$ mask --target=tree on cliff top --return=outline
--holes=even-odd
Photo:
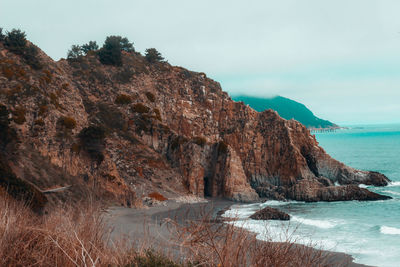
[[[81,46],[81,49],[83,53],[87,54],[92,51],[96,51],[100,48],[99,47],[96,41],[88,41],[90,42]]]
[[[135,51],[132,42],[131,44],[127,38],[123,38],[120,36],[108,36],[106,39],[104,44],[102,48],[98,51],[98,55],[101,63],[106,65],[110,65],[121,66],[122,64],[122,51],[130,52],[134,52]]]
[[[78,59],[83,56],[83,53],[81,47],[78,45],[72,45],[70,50],[69,50],[67,55],[67,59],[72,60]]]
[[[0,38],[4,43],[5,47],[14,54],[22,56],[28,65],[35,69],[41,69],[42,67],[40,60],[38,56],[38,49],[35,45],[31,44],[27,41],[25,32],[18,29],[14,29],[8,33],[5,37],[2,33],[2,29],[0,32]]]
[[[0,28],[0,42],[4,41],[5,37],[5,36],[2,31],[3,29],[4,28]]]
[[[24,52],[27,45],[26,34],[22,31],[18,29],[13,29],[12,31],[7,33],[7,35],[4,40],[4,43],[7,48],[12,52],[16,54],[22,55]]]
[[[152,63],[156,62],[160,62],[164,60],[160,52],[159,52],[154,48],[149,48],[145,50],[147,51],[146,52],[145,57],[148,62]]]

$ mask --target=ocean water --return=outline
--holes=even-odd
[[[351,127],[331,133],[317,133],[316,137],[322,147],[333,157],[352,167],[364,170],[379,171],[387,176],[393,181],[388,187],[366,187],[372,191],[391,196],[393,200],[362,202],[357,201],[343,202],[324,202],[314,203],[269,201],[265,203],[233,206],[224,216],[240,218],[234,224],[258,233],[258,238],[268,240],[281,241],[290,240],[304,244],[312,244],[318,248],[351,254],[355,258],[355,262],[376,266],[400,266],[400,125],[379,125],[369,126],[363,126]],[[271,221],[267,222],[251,220],[248,217],[260,208],[266,206],[276,207],[290,214],[292,218],[290,222]]]

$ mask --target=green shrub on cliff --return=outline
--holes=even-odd
[[[70,50],[68,51],[67,58],[69,60],[75,60],[79,59],[83,56],[83,52],[80,46],[78,45],[72,45]]]
[[[38,57],[38,48],[32,44],[29,44],[26,38],[26,33],[18,29],[14,29],[6,34],[8,35],[3,37],[5,47],[10,51],[17,55],[21,55],[28,65],[35,69],[41,69],[42,66]]]
[[[5,36],[2,31],[3,29],[4,28],[0,28],[0,42],[3,42],[5,38]]]
[[[86,44],[83,44],[81,47],[82,52],[85,54],[87,54],[92,51],[96,51],[100,48],[99,47],[96,41],[90,41]]]
[[[159,52],[154,48],[148,48],[147,50],[146,48],[145,56],[146,60],[150,63],[159,62],[163,61],[164,59],[162,56],[160,52]]]
[[[124,38],[120,36],[108,36],[105,41],[104,45],[103,46],[98,52],[99,59],[101,63],[107,65],[122,66],[122,51],[129,52],[134,52],[133,43],[130,43],[128,39],[126,37]]]
[[[18,29],[14,29],[10,32],[8,32],[4,42],[5,46],[12,52],[16,54],[22,55],[27,45],[26,34],[22,31]]]

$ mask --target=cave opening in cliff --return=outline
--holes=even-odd
[[[204,197],[210,197],[212,196],[212,192],[211,187],[210,178],[208,177],[204,177]]]

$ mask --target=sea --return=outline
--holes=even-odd
[[[394,199],[382,201],[361,201],[308,203],[292,201],[286,202],[274,201],[245,205],[235,205],[222,216],[238,218],[231,223],[257,233],[257,238],[272,241],[289,241],[313,246],[320,249],[347,253],[353,256],[355,262],[367,265],[389,267],[400,267],[400,124],[397,125],[362,125],[352,126],[332,132],[316,133],[316,138],[320,145],[334,158],[352,167],[363,170],[377,171],[386,175],[392,182],[387,187],[360,186],[381,194],[390,196]],[[287,222],[277,221],[258,221],[249,219],[249,215],[266,206],[275,207],[291,215],[291,220]]]

